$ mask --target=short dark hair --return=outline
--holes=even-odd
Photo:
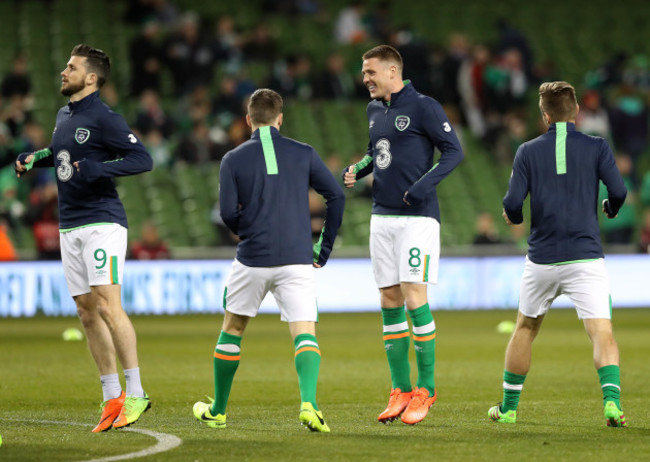
[[[86,71],[97,75],[98,88],[101,88],[108,79],[110,75],[110,59],[103,50],[97,49],[85,44],[78,44],[71,50],[71,56],[86,57]]]
[[[250,97],[248,105],[248,113],[251,119],[251,123],[257,126],[264,125],[271,125],[282,111],[283,105],[283,100],[280,94],[270,89],[263,88],[255,91]]]
[[[364,61],[368,59],[375,58],[379,59],[381,61],[386,61],[393,62],[397,66],[400,71],[403,69],[403,61],[401,56],[399,52],[393,47],[389,45],[379,45],[365,52],[362,57]]]
[[[566,81],[555,81],[542,83],[539,88],[539,102],[540,110],[548,114],[551,119],[551,123],[556,122],[574,120],[577,115],[578,106],[574,87]]]

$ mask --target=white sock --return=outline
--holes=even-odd
[[[124,373],[126,381],[126,396],[145,397],[144,391],[141,384],[139,367],[137,368],[129,369],[125,369]]]
[[[117,373],[113,373],[115,374],[101,375],[100,379],[102,387],[103,396],[103,400],[106,401],[110,399],[118,398],[122,394],[122,389],[119,381],[119,377]]]

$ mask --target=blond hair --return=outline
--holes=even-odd
[[[540,110],[549,115],[551,123],[555,122],[575,120],[578,110],[578,105],[574,87],[566,81],[555,81],[542,83],[539,88],[539,102]]]

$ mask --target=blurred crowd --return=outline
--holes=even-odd
[[[153,157],[156,168],[171,168],[178,163],[200,164],[220,161],[224,154],[251,136],[245,120],[246,97],[262,85],[279,91],[286,100],[368,100],[368,93],[361,81],[359,52],[379,43],[389,43],[399,50],[405,61],[405,75],[418,90],[439,100],[461,136],[465,131],[481,142],[497,164],[509,166],[518,145],[546,129],[534,109],[537,99],[536,90],[540,82],[559,79],[554,63],[536,60],[525,33],[504,18],[493,23],[495,40],[491,43],[476,42],[462,32],[449,34],[445,43],[434,43],[416,34],[407,26],[392,22],[389,1],[380,1],[370,9],[364,2],[352,1],[334,14],[326,12],[320,0],[279,0],[263,2],[265,16],[256,24],[241,25],[230,15],[206,18],[180,8],[171,0],[132,0],[123,18],[135,32],[128,48],[130,76],[129,82],[109,82],[101,92],[105,102],[124,114]],[[603,238],[606,243],[638,244],[640,251],[650,252],[650,174],[639,169],[648,153],[650,63],[647,55],[629,55],[621,50],[596,69],[587,71],[583,82],[572,82],[578,90],[581,110],[577,122],[578,130],[606,138],[615,149],[617,162],[631,193],[617,219],[603,221]],[[34,121],[32,113],[34,107],[27,51],[16,55],[10,71],[2,77],[0,99],[0,260],[3,254],[3,229],[31,226],[40,258],[58,258],[58,246],[53,244],[56,227],[56,189],[51,171],[32,176],[30,185],[17,183],[11,166],[18,153],[48,146],[47,130]],[[309,16],[331,31],[331,42],[323,46],[332,51],[320,58],[304,53],[285,53],[277,32],[266,19],[275,15],[287,17]],[[478,215],[476,244],[520,241],[521,231],[501,237],[493,220],[499,216]],[[328,155],[328,164],[338,176],[342,162]],[[314,230],[322,214],[322,206],[314,203]],[[217,234],[224,234],[217,212],[212,214]],[[221,242],[237,243],[229,236]]]

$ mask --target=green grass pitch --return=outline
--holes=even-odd
[[[242,343],[242,359],[233,387],[228,410],[228,428],[220,430],[206,428],[192,417],[192,404],[213,392],[212,358],[222,316],[132,317],[138,336],[142,380],[154,406],[132,428],[176,435],[183,443],[174,449],[134,460],[165,461],[211,461],[304,460],[315,461],[478,460],[650,460],[649,331],[650,309],[614,311],[615,334],[621,351],[623,396],[622,403],[630,427],[623,429],[606,428],[602,412],[602,401],[589,341],[573,310],[551,310],[533,349],[533,365],[524,388],[516,425],[499,425],[487,420],[487,409],[501,398],[503,355],[508,336],[496,332],[498,321],[515,318],[515,311],[434,312],[437,328],[436,381],[439,397],[426,420],[412,428],[400,422],[385,426],[376,422],[376,416],[385,406],[391,384],[381,338],[381,314],[322,314],[317,334],[323,355],[319,385],[319,403],[332,430],[332,434],[312,434],[298,424],[299,394],[293,359],[293,345],[286,325],[276,316],[264,315],[252,320]],[[28,319],[0,319],[0,431],[3,441],[0,451],[0,461],[67,461],[102,460],[151,448],[157,441],[148,434],[113,430],[99,435],[89,432],[99,419],[100,385],[85,342],[64,342],[60,336],[65,328],[80,325],[75,318],[40,318]]]

